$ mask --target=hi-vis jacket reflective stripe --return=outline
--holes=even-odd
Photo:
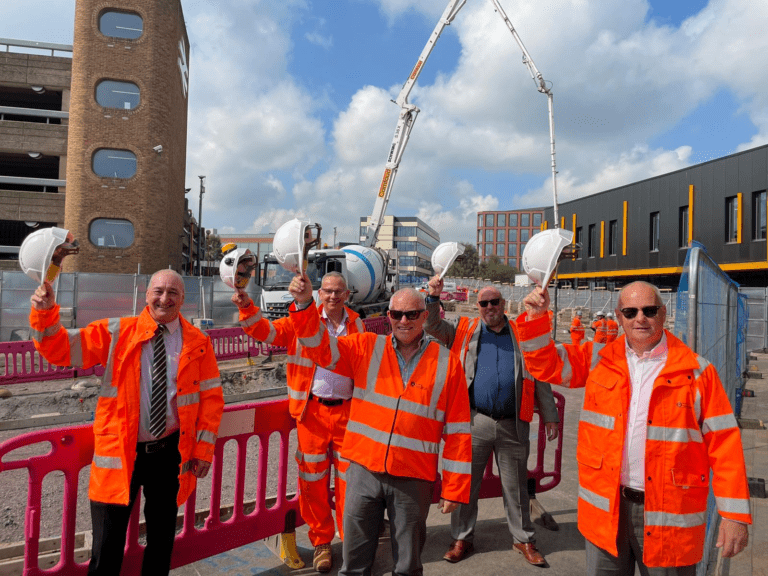
[[[460,357],[464,369],[467,388],[473,384],[477,370],[477,365],[480,336],[480,318],[461,317],[457,320],[449,321],[441,319],[439,313],[440,307],[438,302],[427,302],[428,317],[424,325],[426,332],[448,347]],[[534,382],[533,378],[525,368],[520,351],[516,331],[516,325],[509,321],[515,353],[515,415],[518,438],[528,438],[530,430],[528,424],[532,419],[535,402],[538,406],[544,422],[558,422],[559,418],[550,385],[543,382]]]
[[[720,516],[740,522],[751,523],[749,495],[740,431],[715,368],[669,332],[665,331],[668,344],[667,362],[654,382],[649,406],[645,462],[645,530],[643,560],[648,567],[686,566],[697,563],[701,558],[705,533],[707,500],[710,482],[710,464],[713,472],[712,486]],[[624,336],[605,346],[588,342],[580,346],[554,344],[550,336],[550,325],[547,317],[527,321],[524,313],[517,322],[528,369],[539,379],[571,387],[586,387],[580,421],[577,451],[579,479],[578,525],[583,535],[597,546],[615,555],[618,528],[620,475],[631,393]]]
[[[576,316],[572,319],[572,322],[570,326],[570,330],[571,334],[576,335],[580,340],[583,339],[585,333],[585,329],[581,321],[580,317]]]
[[[239,311],[239,321],[241,326],[247,334],[255,339],[270,345],[288,348],[288,359],[286,369],[289,404],[289,410],[292,417],[298,421],[302,421],[313,382],[315,370],[315,365],[306,355],[296,337],[294,327],[289,317],[281,318],[272,322],[264,318],[259,308],[252,304],[250,306]],[[358,314],[349,308],[345,307],[348,316],[347,333],[352,334],[365,332],[365,327]],[[318,310],[322,311],[322,305]]]
[[[606,342],[609,343],[614,341],[617,339],[619,331],[619,327],[617,322],[608,318],[606,321],[606,335],[607,337]]]
[[[347,428],[341,455],[373,472],[432,481],[436,479],[440,441],[444,440],[442,463],[442,498],[456,502],[468,503],[471,477],[471,446],[469,401],[463,374],[458,357],[436,342],[430,342],[407,382],[403,382],[391,336],[380,336],[370,333],[349,335],[337,339],[330,337],[313,304],[308,308],[297,313],[292,305],[291,318],[296,328],[296,333],[309,356],[320,365],[352,377],[354,381],[354,391]]]
[[[87,368],[97,364],[105,366],[93,427],[95,444],[90,476],[89,496],[92,501],[128,505],[130,481],[136,456],[140,405],[141,346],[152,337],[157,326],[146,307],[139,316],[98,320],[81,329],[65,330],[59,322],[59,305],[46,311],[31,310],[30,319],[32,338],[37,349],[51,364]],[[179,358],[177,378],[177,402],[180,427],[179,451],[181,455],[180,485],[176,504],[181,505],[189,496],[197,483],[189,461],[193,458],[211,462],[224,403],[220,378],[214,352],[209,338],[179,315],[182,334],[182,350]]]
[[[599,320],[594,320],[591,326],[595,332],[594,337],[594,343],[607,343],[607,322],[605,319]]]

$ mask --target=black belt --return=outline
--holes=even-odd
[[[179,432],[177,431],[165,437],[155,441],[145,442],[137,442],[137,452],[149,454],[157,453],[170,447],[177,447],[179,440]]]
[[[342,404],[348,400],[344,399],[329,399],[315,396],[312,392],[309,395],[309,399],[314,400],[324,405],[329,407],[338,406]]]
[[[624,486],[621,486],[621,493],[623,497],[632,502],[638,504],[644,504],[644,491],[638,490]]]
[[[472,408],[477,412],[494,420],[499,421],[509,419],[513,419],[515,415],[507,415],[497,416],[482,409],[476,408]]]

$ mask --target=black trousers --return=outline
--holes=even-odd
[[[123,559],[127,529],[132,509],[141,486],[145,497],[144,515],[146,522],[146,533],[147,543],[144,554],[141,572],[142,576],[169,575],[171,556],[174,541],[178,508],[176,502],[179,486],[178,476],[181,457],[178,448],[178,433],[169,438],[168,445],[156,452],[148,454],[142,450],[138,451],[130,486],[130,500],[127,506],[90,501],[93,533],[92,555],[88,570],[89,576],[119,576]]]

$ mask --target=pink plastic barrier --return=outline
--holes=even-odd
[[[76,378],[95,374],[100,377],[105,369],[99,365],[86,369],[79,369],[49,365],[35,350],[32,340],[0,343],[0,356],[4,357],[4,362],[0,363],[0,386],[26,382]],[[227,360],[250,357],[285,354],[288,348],[263,344],[246,335],[240,327],[207,330],[207,333],[211,338],[217,360]],[[363,319],[367,330],[379,334],[387,334],[391,331],[388,318],[384,316]]]
[[[75,370],[71,368],[63,368],[48,364],[36,351],[32,341],[0,342],[0,354],[4,361],[0,367],[0,384],[6,384],[57,379],[66,379],[75,377]]]
[[[209,511],[202,527],[195,527],[196,493],[185,503],[183,527],[175,542],[172,563],[173,568],[188,564],[283,532],[288,514],[295,516],[297,526],[304,524],[299,514],[298,497],[289,498],[287,494],[289,435],[296,424],[287,411],[287,399],[226,407],[211,469],[211,487]],[[6,471],[24,469],[28,471],[28,498],[25,521],[24,576],[85,575],[88,564],[74,561],[78,475],[82,468],[89,465],[93,454],[93,434],[90,424],[28,433],[0,444],[0,482],[4,481],[1,475]],[[38,562],[41,514],[41,494],[44,477],[55,470],[63,472],[64,494],[61,530],[61,556],[57,564],[48,570],[40,569]],[[545,427],[540,418],[536,467],[528,473],[536,482],[536,493],[550,490],[560,483],[565,399],[555,391],[554,396],[560,420],[553,470],[545,470]],[[233,513],[226,521],[221,520],[221,494],[224,444],[231,439],[237,443],[237,459]],[[245,514],[244,509],[246,458],[247,441],[258,435],[259,445],[255,511]],[[138,542],[139,505],[135,506],[129,526],[123,574],[139,574],[143,548]],[[266,504],[270,435],[279,432],[279,460],[275,504],[268,508]],[[480,493],[481,498],[501,497],[500,479],[492,473],[492,460],[489,460]],[[13,460],[5,458],[16,450],[24,450],[36,444],[47,444],[51,449],[44,454]],[[434,502],[440,498],[440,480],[435,485]]]
[[[287,476],[289,452],[289,434],[296,424],[288,414],[287,399],[225,408],[210,474],[211,478],[210,509],[202,527],[194,527],[195,492],[185,504],[183,528],[174,545],[172,567],[182,566],[282,532],[288,513],[296,516],[296,526],[304,523],[299,514],[298,497],[287,498]],[[27,508],[25,518],[24,576],[57,575],[85,575],[88,564],[74,561],[78,475],[81,469],[90,464],[93,452],[93,434],[91,425],[85,425],[27,433],[0,444],[0,473],[11,470],[26,469],[29,475]],[[42,570],[38,564],[41,511],[41,491],[44,477],[54,471],[63,471],[64,497],[61,530],[61,559],[52,569]],[[237,463],[233,515],[225,521],[220,520],[222,474],[224,444],[232,439],[237,443]],[[247,441],[255,435],[259,438],[258,465],[255,510],[247,514],[243,512]],[[139,506],[134,506],[128,534],[122,574],[139,574],[144,549],[138,542]],[[277,486],[267,486],[269,454],[269,438],[275,431],[280,435]],[[51,445],[47,453],[11,461],[5,457],[14,451],[40,443]],[[276,489],[276,501],[272,507],[266,508],[267,488],[272,492]]]

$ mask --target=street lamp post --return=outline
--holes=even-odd
[[[202,214],[202,206],[203,196],[205,192],[204,180],[206,176],[202,175],[198,176],[200,180],[199,207],[198,232],[198,255],[197,259],[198,275],[202,277],[202,266],[201,259],[204,254],[205,249],[204,244],[204,238],[203,229],[201,224]]]

